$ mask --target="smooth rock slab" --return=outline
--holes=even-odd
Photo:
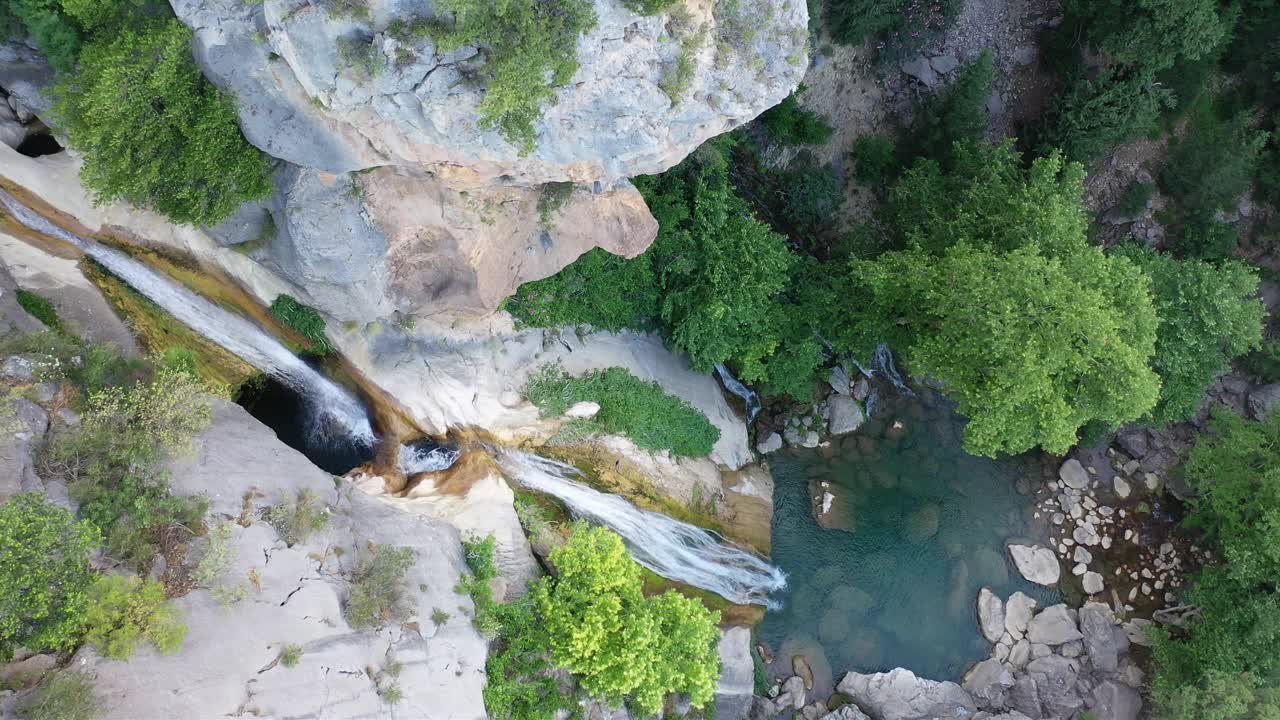
[[[865,712],[876,720],[917,720],[921,718],[965,718],[977,711],[973,698],[958,685],[951,682],[941,682],[918,678],[910,671],[903,668],[895,668],[889,672],[872,674],[847,673],[836,688],[849,697]]]
[[[1016,566],[1025,579],[1042,585],[1051,586],[1059,581],[1061,569],[1057,558],[1052,550],[1038,546],[1010,545],[1008,549]]]

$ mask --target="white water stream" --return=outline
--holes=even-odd
[[[637,561],[659,575],[713,592],[735,603],[778,606],[769,600],[769,594],[785,587],[785,576],[780,570],[754,554],[722,542],[706,530],[659,513],[639,509],[619,496],[600,492],[573,479],[580,472],[571,465],[524,452],[506,449],[495,449],[496,457],[505,474],[527,488],[554,496],[563,502],[574,515],[607,527],[620,535]]]
[[[64,230],[28,208],[6,193],[0,190],[0,202],[13,217],[32,230],[73,244],[141,294],[153,301],[184,324],[248,363],[291,387],[312,404],[309,430],[313,441],[323,442],[327,438],[350,438],[367,445],[373,445],[374,434],[363,404],[351,393],[324,377],[269,334],[245,318],[227,311],[123,253]]]

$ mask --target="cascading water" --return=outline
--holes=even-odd
[[[505,474],[527,488],[554,496],[563,502],[574,515],[605,526],[620,535],[638,562],[661,576],[713,592],[735,603],[777,606],[768,595],[785,587],[785,576],[781,571],[754,554],[721,542],[706,530],[661,514],[640,509],[619,496],[600,492],[572,479],[580,473],[573,466],[520,451],[495,449],[496,457]]]
[[[64,230],[22,204],[10,195],[0,190],[0,202],[16,220],[32,230],[73,244],[141,294],[153,301],[180,321],[218,345],[294,389],[310,403],[309,432],[311,442],[355,442],[372,447],[375,437],[364,405],[351,393],[327,379],[273,337],[246,319],[225,310],[125,254]]]
[[[399,452],[399,460],[400,470],[407,475],[430,472],[438,472],[448,469],[457,461],[461,454],[460,450],[442,445],[430,440],[421,440],[401,445]]]
[[[894,362],[892,351],[886,343],[880,343],[875,348],[870,368],[864,367],[856,359],[852,360],[862,374],[868,378],[873,378],[878,374],[887,380],[902,394],[909,397],[914,397],[914,393],[907,385],[901,376]]]
[[[761,411],[761,403],[757,394],[738,380],[724,364],[716,364],[715,369],[722,383],[730,392],[743,400],[748,412],[748,426],[753,422]]]

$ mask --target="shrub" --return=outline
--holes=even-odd
[[[575,188],[575,184],[571,182],[551,182],[543,185],[539,194],[537,205],[540,221],[545,226],[550,225],[554,217],[565,205],[569,200]]]
[[[631,328],[653,327],[658,314],[658,287],[651,256],[647,254],[628,260],[597,248],[589,251],[555,275],[545,279],[523,284],[503,305],[521,327],[589,326],[601,330],[616,331]]]
[[[673,106],[678,105],[686,94],[692,82],[696,68],[694,56],[701,48],[706,39],[705,29],[701,29],[696,32],[692,31],[680,40],[680,52],[672,63],[665,67],[658,86],[669,98]]]
[[[276,296],[269,309],[271,313],[288,327],[300,334],[309,344],[308,350],[321,355],[328,355],[337,351],[327,338],[324,321],[317,311],[286,294]]]
[[[586,692],[616,703],[629,695],[640,712],[650,715],[660,712],[666,694],[675,692],[687,694],[693,706],[702,707],[713,699],[720,664],[717,652],[719,614],[705,609],[700,603],[671,591],[647,599],[643,596],[640,568],[627,552],[620,538],[609,530],[578,525],[568,543],[552,552],[551,561],[559,573],[531,589],[541,619],[549,635],[552,662],[575,673]]]
[[[82,40],[82,30],[78,23],[63,10],[63,3],[58,0],[11,0],[6,4],[9,14],[9,33],[15,33],[18,28],[23,28],[34,41],[35,45],[48,60],[51,66],[60,74],[74,71]]]
[[[26,720],[91,720],[99,714],[99,707],[94,694],[94,687],[91,680],[86,674],[70,670],[63,670],[55,673],[48,679],[33,693],[20,701],[17,707],[18,715]]]
[[[1215,219],[1206,213],[1194,213],[1182,226],[1172,240],[1171,249],[1183,257],[1215,261],[1233,256],[1237,249],[1239,241],[1238,231],[1233,226]]]
[[[623,4],[629,9],[638,14],[647,16],[654,15],[664,12],[681,2],[683,0],[623,0]]]
[[[567,84],[577,70],[576,45],[578,36],[594,27],[596,19],[591,3],[586,0],[516,0],[495,4],[486,0],[443,0],[436,13],[441,16],[451,12],[454,21],[451,27],[439,27],[429,30],[437,42],[437,52],[446,53],[464,46],[479,46],[487,49],[487,61],[481,73],[489,83],[479,107],[481,129],[495,129],[523,155],[536,149],[535,122],[542,117],[544,106],[554,98],[556,88]]]
[[[213,225],[227,218],[246,201],[263,200],[271,191],[269,159],[243,139],[233,103],[205,79],[191,57],[191,31],[175,19],[125,26],[91,41],[83,47],[78,73],[61,79],[55,90],[55,120],[68,136],[72,147],[86,154],[81,177],[100,202],[123,200],[158,211],[177,223]]]
[[[678,457],[701,457],[709,455],[719,436],[719,430],[699,411],[682,399],[666,393],[658,383],[640,380],[622,367],[594,371],[575,379],[557,366],[546,366],[530,377],[525,389],[526,396],[537,406],[545,417],[561,416],[576,402],[592,401],[601,405],[594,421],[604,433],[626,435],[642,448],[656,451],[668,450]]]
[[[1155,703],[1161,720],[1256,720],[1280,717],[1280,689],[1248,672],[1239,673],[1219,671],[1208,671],[1200,683],[1167,689],[1155,694]]]
[[[818,145],[826,143],[835,131],[819,113],[801,108],[796,98],[805,90],[802,85],[777,105],[765,111],[760,117],[760,121],[771,138],[776,142],[786,146],[809,145]]]
[[[1260,346],[1265,308],[1257,297],[1258,279],[1256,273],[1242,263],[1230,261],[1214,265],[1198,261],[1180,261],[1145,248],[1131,245],[1121,249],[1120,254],[1134,261],[1151,279],[1151,290],[1159,323],[1152,367],[1161,377],[1160,401],[1151,415],[1157,423],[1171,423],[1192,417],[1201,406],[1207,389],[1217,376],[1226,371],[1235,357]]]
[[[500,628],[500,618],[492,591],[491,582],[499,575],[494,558],[496,538],[491,534],[480,540],[471,539],[463,541],[464,558],[472,574],[471,578],[463,579],[463,588],[472,599],[475,610],[474,620],[475,626],[487,636],[492,637]]]
[[[1041,155],[1060,148],[1068,159],[1082,162],[1091,160],[1111,146],[1136,139],[1156,129],[1163,109],[1174,103],[1172,92],[1158,84],[1151,73],[1123,68],[1103,68],[1094,78],[1084,71],[1077,71],[1066,79],[1064,88],[1053,100],[1033,134],[1033,145]]]
[[[855,166],[854,175],[859,181],[865,184],[875,186],[891,181],[897,173],[898,168],[896,147],[892,139],[884,135],[860,135],[855,141],[851,154]]]
[[[207,507],[207,499],[171,496],[161,462],[166,453],[186,448],[194,434],[208,426],[213,412],[202,384],[181,370],[162,368],[150,383],[138,383],[129,388],[111,386],[91,395],[78,428],[53,440],[41,457],[44,472],[67,480],[83,515],[107,533],[107,552],[139,569],[154,556],[159,531],[177,528],[192,535],[199,530]]]
[[[368,22],[373,18],[367,0],[323,0],[322,5],[328,14],[338,18],[348,18],[361,22]]]
[[[444,625],[448,620],[451,614],[437,607],[432,610],[431,619],[434,625],[439,626]]]
[[[97,530],[90,522],[77,522],[70,513],[37,494],[26,493],[13,496],[0,505],[0,604],[0,661],[7,661],[19,646],[35,651],[69,651],[79,642],[88,600],[87,591],[93,580],[88,561],[101,539]]]
[[[277,530],[289,546],[304,542],[311,533],[324,528],[330,517],[314,491],[307,488],[299,491],[295,500],[289,500],[273,506],[268,511],[268,520]]]
[[[1267,133],[1251,131],[1249,115],[1242,113],[1226,121],[1218,119],[1211,111],[1198,112],[1191,122],[1185,138],[1173,144],[1168,161],[1160,177],[1161,188],[1182,208],[1188,211],[1208,214],[1220,209],[1233,208],[1237,200],[1248,190],[1267,139]]]
[[[160,584],[135,577],[115,576],[98,577],[89,593],[90,605],[85,614],[85,641],[96,646],[103,655],[110,658],[129,659],[139,641],[144,639],[167,655],[179,649],[185,637],[187,627],[179,621],[177,610],[166,600],[164,590]]]
[[[346,618],[353,628],[363,629],[383,626],[404,619],[408,611],[405,603],[403,582],[404,576],[415,562],[415,553],[411,548],[379,547],[374,550],[372,555],[362,560],[353,577],[352,587],[345,611]]]
[[[16,294],[19,305],[28,313],[44,324],[50,330],[59,332],[63,329],[56,309],[50,301],[35,293],[22,289],[18,289]]]
[[[303,650],[302,646],[295,644],[287,644],[281,653],[280,658],[280,664],[286,668],[292,668],[298,665],[303,654]]]
[[[399,703],[403,700],[403,689],[397,684],[392,684],[380,692],[380,697],[389,705],[395,705]]]
[[[374,43],[372,38],[353,37],[345,36],[337,39],[338,58],[347,66],[356,69],[364,78],[369,79],[379,76],[386,70],[386,59],[381,50]]]

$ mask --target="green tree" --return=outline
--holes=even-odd
[[[1199,437],[1184,467],[1185,477],[1197,492],[1184,522],[1202,531],[1216,558],[1194,576],[1182,601],[1199,607],[1200,619],[1187,630],[1159,633],[1153,650],[1158,671],[1153,685],[1157,697],[1168,703],[1196,701],[1224,691],[1225,680],[1213,673],[1250,673],[1256,678],[1271,678],[1280,666],[1280,657],[1275,652],[1275,638],[1280,637],[1280,595],[1276,594],[1275,578],[1280,575],[1280,413],[1263,422],[1251,422],[1221,409],[1212,416],[1209,432]]]
[[[551,561],[559,574],[531,590],[549,636],[552,662],[573,672],[588,693],[617,702],[630,695],[641,712],[650,715],[658,713],[667,694],[676,692],[688,694],[694,707],[702,707],[712,700],[720,665],[716,648],[718,613],[708,611],[697,602],[678,596],[674,591],[649,599],[643,598],[640,570],[617,535],[606,529],[578,525],[568,543],[552,552]]]
[[[1114,425],[1140,417],[1155,404],[1160,383],[1147,365],[1154,348],[1156,320],[1143,273],[1127,260],[1105,256],[1100,249],[1085,247],[1057,257],[1044,256],[1033,246],[1001,253],[961,244],[936,257],[917,250],[887,253],[874,261],[853,261],[851,296],[866,300],[849,318],[865,353],[870,341],[887,340],[903,350],[911,373],[940,380],[968,420],[964,442],[967,451],[982,455],[1021,452],[1037,446],[1061,454],[1075,444],[1078,428],[1095,419]]]
[[[268,158],[245,141],[238,126],[234,103],[205,80],[191,56],[191,31],[175,19],[137,23],[97,37],[83,47],[78,73],[64,77],[55,88],[55,120],[68,135],[72,146],[86,154],[81,178],[101,202],[124,200],[156,210],[178,223],[214,224],[230,216],[243,202],[264,199],[271,191]]]
[[[1171,67],[1181,59],[1195,60],[1212,52],[1226,40],[1235,21],[1235,11],[1214,0],[1076,0],[1069,9],[1087,18],[1090,40],[1121,62],[1156,71]]]
[[[780,144],[788,146],[823,144],[829,140],[834,130],[820,114],[800,107],[797,97],[805,90],[802,85],[780,103],[761,114],[760,121],[772,139]]]
[[[1191,120],[1185,137],[1180,141],[1173,141],[1168,162],[1160,176],[1161,188],[1184,210],[1206,214],[1222,209],[1233,208],[1241,195],[1247,192],[1268,138],[1268,133],[1251,130],[1251,113],[1239,113],[1234,117],[1224,121],[1215,116],[1211,109],[1196,114]]]
[[[1227,369],[1231,360],[1251,349],[1260,347],[1265,309],[1261,300],[1256,297],[1258,282],[1257,273],[1242,263],[1230,261],[1215,265],[1199,261],[1181,261],[1135,245],[1127,245],[1118,253],[1137,263],[1151,279],[1152,295],[1159,321],[1155,354],[1151,365],[1162,380],[1160,400],[1153,412],[1153,419],[1160,423],[1176,422],[1193,416],[1202,404],[1206,390],[1216,377]]]
[[[632,259],[624,259],[597,248],[589,251],[557,274],[546,279],[523,284],[504,306],[521,326],[552,327],[563,325],[588,326],[601,330],[643,329],[654,325],[658,315],[658,286],[653,270],[652,254],[646,253]]]
[[[82,28],[63,8],[63,4],[57,0],[10,0],[6,4],[12,18],[9,22],[10,32],[16,32],[17,27],[23,27],[34,41],[35,45],[48,60],[51,66],[60,73],[70,72],[74,70],[82,41]]]
[[[34,493],[24,493],[12,497],[0,505],[0,591],[0,660],[9,660],[16,648],[23,647],[36,651],[61,651],[73,649],[79,642],[89,601],[88,590],[93,580],[88,560],[100,541],[98,530],[88,521],[77,522],[69,512]]]
[[[983,51],[974,61],[964,66],[956,75],[955,80],[936,95],[923,103],[907,137],[898,149],[909,154],[946,161],[957,141],[967,144],[979,142],[986,136],[988,117],[986,106],[990,94],[993,75],[992,55],[989,49]]]
[[[165,597],[164,587],[158,583],[130,576],[102,576],[97,579],[89,593],[89,606],[85,614],[85,641],[94,645],[107,657],[125,659],[131,656],[139,641],[145,640],[167,655],[179,649],[185,637],[187,628],[180,620],[176,609]]]
[[[1253,674],[1209,671],[1200,684],[1186,685],[1157,693],[1155,699],[1160,720],[1280,720],[1280,690],[1263,682]]]
[[[1157,129],[1162,111],[1174,103],[1173,93],[1156,81],[1152,72],[1121,67],[1100,69],[1095,76],[1083,69],[1077,69],[1065,79],[1065,88],[1056,95],[1032,135],[1033,145],[1039,153],[1046,154],[1056,148],[1062,150],[1068,159],[1081,162],[1091,160],[1113,145],[1133,140]]]

